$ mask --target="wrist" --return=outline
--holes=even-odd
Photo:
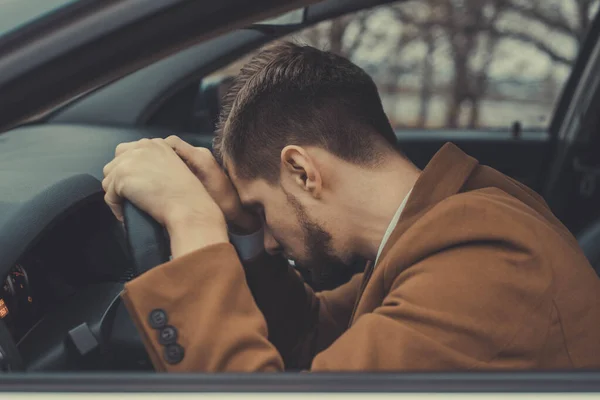
[[[167,220],[166,227],[169,235],[171,247],[171,251],[173,258],[189,253],[214,244],[229,242],[226,224],[224,218],[218,214],[209,216],[192,213],[182,213]]]

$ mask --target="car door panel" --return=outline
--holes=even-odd
[[[434,154],[447,142],[452,142],[468,154],[478,160],[481,164],[490,166],[536,190],[540,188],[544,162],[550,147],[549,136],[544,132],[539,131],[525,132],[518,138],[513,138],[510,132],[493,131],[489,132],[473,131],[441,130],[414,131],[409,130],[397,132],[399,147],[404,154],[420,168],[424,168]]]

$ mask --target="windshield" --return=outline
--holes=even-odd
[[[79,0],[0,0],[0,37],[25,25],[47,14],[55,11],[65,6]],[[304,12],[304,8],[299,8],[270,19],[261,22],[261,24],[278,25],[283,25],[298,24],[302,22]]]
[[[78,0],[0,0],[0,37],[1,37],[14,30],[43,16]]]

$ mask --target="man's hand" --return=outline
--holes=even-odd
[[[126,198],[167,228],[170,236],[173,257],[178,256],[215,243],[228,242],[227,230],[224,217],[218,206],[206,190],[182,160],[163,139],[143,139],[137,142],[123,143],[117,146],[114,159],[104,167],[104,178],[102,185],[106,193],[105,200],[117,218],[123,222],[122,203]]]
[[[189,168],[202,183],[208,192],[219,206],[225,216],[226,220],[235,231],[243,234],[255,232],[260,228],[261,224],[259,218],[243,209],[237,192],[230,180],[208,149],[200,147],[195,147],[176,136],[170,136],[165,140],[185,162]]]

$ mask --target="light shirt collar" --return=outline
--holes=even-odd
[[[406,205],[410,195],[412,191],[412,188],[407,194],[393,217],[384,235],[380,245],[378,251],[374,266],[376,267],[380,256],[390,236],[394,230]]]

